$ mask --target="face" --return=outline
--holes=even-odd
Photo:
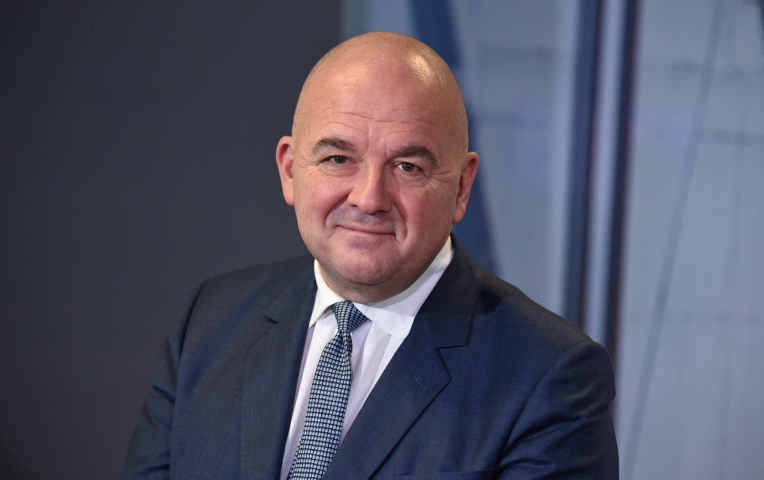
[[[453,224],[462,219],[477,165],[477,154],[459,154],[449,105],[410,70],[392,76],[389,65],[383,72],[364,66],[342,69],[342,76],[327,74],[313,81],[305,93],[295,130],[295,136],[282,138],[277,149],[277,158],[286,202],[295,207],[300,232],[308,248],[318,261],[327,284],[337,293],[350,300],[367,303],[384,300],[404,290],[424,272],[444,244]]]

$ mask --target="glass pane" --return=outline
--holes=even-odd
[[[641,6],[629,189],[625,279],[620,343],[618,425],[623,478],[759,478],[764,467],[761,447],[764,443],[764,314],[764,88],[764,35],[762,31],[762,2],[738,0],[643,0]]]

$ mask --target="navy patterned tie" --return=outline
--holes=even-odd
[[[342,301],[331,306],[337,320],[338,328],[337,334],[325,347],[318,363],[310,393],[305,422],[288,478],[296,480],[309,479],[317,480],[322,478],[337,450],[342,432],[351,383],[351,359],[352,347],[351,332],[368,319],[349,301]]]

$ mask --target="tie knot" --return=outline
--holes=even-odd
[[[360,312],[351,301],[344,301],[333,304],[332,308],[337,321],[339,332],[348,333],[352,332],[368,319]]]

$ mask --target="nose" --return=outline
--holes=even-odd
[[[384,166],[378,167],[366,164],[356,176],[354,183],[353,188],[348,197],[348,202],[352,205],[358,207],[361,212],[368,215],[390,211],[392,207],[392,201],[390,193],[388,190],[390,181],[386,178],[386,170]]]

